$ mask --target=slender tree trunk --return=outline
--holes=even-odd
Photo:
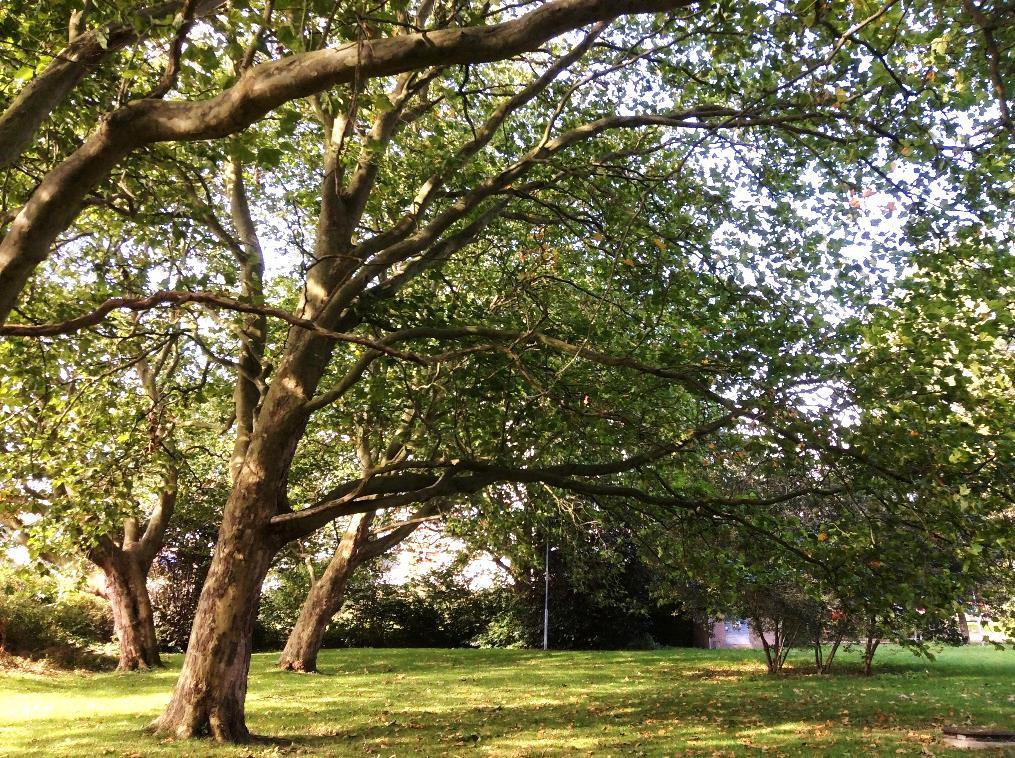
[[[779,670],[778,664],[779,652],[779,633],[778,626],[776,625],[772,644],[766,639],[763,623],[760,619],[754,618],[751,622],[761,641],[766,658],[767,669],[770,674],[776,674]]]
[[[299,617],[288,638],[278,664],[284,670],[304,672],[317,672],[316,662],[328,624],[343,604],[348,580],[357,566],[356,551],[367,538],[371,519],[369,514],[360,514],[353,518],[325,572],[313,585],[301,609]]]
[[[864,657],[864,676],[871,676],[872,672],[872,666],[875,653],[880,643],[880,639],[876,636],[876,632],[872,631],[868,637],[866,643]]]
[[[133,554],[120,550],[113,550],[99,564],[104,575],[106,597],[110,604],[114,621],[114,631],[119,643],[119,670],[128,671],[161,667],[151,602],[146,583],[146,573]]]
[[[790,626],[789,623],[784,621],[782,625],[781,633],[778,668],[781,673],[789,654],[797,642],[800,630],[800,624]]]
[[[842,632],[838,632],[834,640],[831,648],[820,669],[819,673],[824,674],[830,673],[835,656],[841,644],[843,637]]]

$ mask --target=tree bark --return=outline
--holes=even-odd
[[[348,580],[357,567],[385,553],[406,539],[424,522],[439,512],[439,503],[429,503],[418,509],[407,521],[392,528],[385,534],[371,537],[369,530],[377,511],[354,515],[327,569],[320,579],[314,582],[280,658],[279,665],[285,671],[316,672],[316,659],[323,643],[323,638],[328,624],[343,604]]]
[[[210,571],[201,594],[182,671],[173,690],[171,701],[163,713],[150,727],[152,731],[182,738],[209,735],[217,741],[243,743],[250,739],[245,720],[245,700],[254,626],[262,582],[277,548],[258,530],[227,516],[220,534]]]
[[[105,577],[105,595],[110,604],[114,621],[114,631],[119,643],[119,659],[118,670],[127,671],[144,670],[162,666],[158,646],[150,597],[147,588],[145,568],[141,566],[137,556],[130,552],[115,548],[105,553],[97,562]]]
[[[147,586],[147,577],[155,557],[161,548],[168,525],[174,511],[177,497],[177,472],[173,468],[167,472],[158,504],[147,521],[142,535],[137,520],[130,517],[124,521],[122,540],[118,543],[109,535],[102,538],[87,553],[90,560],[102,571],[105,581],[104,596],[110,604],[114,622],[114,631],[119,643],[120,653],[118,669],[126,671],[143,670],[161,666],[151,601]]]
[[[866,642],[863,660],[864,668],[864,675],[870,677],[872,673],[873,660],[877,649],[880,643],[880,639],[877,635],[877,631],[871,631],[868,636]]]
[[[288,352],[258,414],[260,429],[256,431],[225,506],[210,570],[201,593],[182,671],[164,713],[149,726],[152,732],[186,738],[208,734],[217,741],[243,743],[249,739],[244,710],[253,631],[263,579],[275,554],[285,541],[271,531],[270,519],[288,505],[286,495],[290,465],[307,421],[305,405],[314,392],[330,356],[332,345],[319,337],[304,333],[291,335]]]
[[[13,164],[35,137],[39,128],[68,96],[83,78],[98,69],[104,60],[146,35],[150,21],[177,13],[184,4],[179,0],[172,0],[141,9],[137,14],[145,28],[135,28],[121,23],[112,23],[90,31],[74,28],[68,46],[55,55],[43,71],[27,83],[0,116],[0,170]],[[223,0],[203,0],[195,10],[196,14],[203,15],[223,4]],[[78,15],[72,24],[73,28],[82,18]]]
[[[373,514],[359,514],[354,516],[326,570],[313,585],[301,609],[299,617],[288,638],[278,664],[284,670],[310,673],[317,671],[317,659],[328,624],[344,603],[346,588],[350,577],[358,564],[356,559],[358,549],[366,540]]]

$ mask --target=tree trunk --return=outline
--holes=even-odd
[[[328,624],[342,606],[349,578],[356,567],[356,551],[367,537],[372,514],[359,514],[353,518],[325,572],[312,586],[301,608],[299,617],[288,638],[278,664],[282,669],[308,673],[317,671],[316,662]]]
[[[119,643],[119,670],[128,671],[161,667],[153,614],[144,571],[134,555],[117,549],[106,556],[99,565],[104,574],[106,597],[110,604],[114,621],[114,631]]]
[[[867,639],[863,661],[864,663],[864,675],[869,677],[872,673],[872,668],[874,656],[881,640],[872,634]]]
[[[773,640],[770,644],[765,635],[764,625],[762,620],[758,618],[752,618],[751,623],[759,637],[765,654],[768,673],[776,675],[779,671],[779,634],[778,625],[775,626]]]
[[[825,674],[830,673],[834,659],[843,639],[843,634],[840,630],[837,634],[834,640],[830,651],[824,661],[818,673]]]
[[[226,517],[221,530],[210,570],[200,597],[183,667],[165,712],[149,726],[151,731],[181,738],[209,735],[217,741],[242,743],[249,740],[244,707],[254,627],[262,582],[277,548],[260,530],[248,527],[241,518],[231,518]]]
[[[87,550],[88,557],[104,574],[104,587],[100,593],[110,604],[114,622],[114,629],[120,648],[119,670],[131,671],[161,667],[153,610],[147,585],[148,574],[155,557],[161,548],[168,524],[174,510],[177,496],[177,475],[174,468],[166,472],[165,486],[160,494],[158,504],[149,518],[142,534],[136,518],[125,518],[122,537],[118,542],[110,533],[103,536]]]

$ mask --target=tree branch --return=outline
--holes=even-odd
[[[540,468],[516,468],[476,461],[459,461],[440,473],[379,475],[342,486],[351,490],[346,496],[312,506],[303,510],[279,515],[270,519],[270,525],[278,538],[285,542],[309,534],[335,518],[356,513],[404,506],[413,503],[425,503],[437,498],[472,494],[498,483],[540,483],[582,495],[626,499],[668,510],[708,510],[718,517],[750,525],[743,517],[718,510],[722,508],[762,507],[780,504],[808,496],[829,496],[844,491],[844,487],[828,487],[808,486],[768,496],[740,497],[657,495],[634,486],[584,480],[576,478],[634,470],[645,463],[640,455],[631,459],[604,464],[569,464]]]
[[[51,244],[76,216],[86,195],[124,158],[139,147],[161,141],[214,139],[241,131],[279,105],[353,80],[397,74],[427,67],[496,61],[536,48],[552,37],[591,23],[610,20],[626,14],[670,11],[691,5],[693,0],[554,0],[511,20],[487,26],[446,29],[352,43],[338,48],[312,51],[255,66],[246,71],[235,85],[207,101],[177,102],[150,99],[134,101],[110,114],[81,147],[43,179],[0,243],[0,323],[4,322],[35,267],[48,257]]]
[[[73,38],[68,46],[58,53],[42,73],[27,83],[0,117],[0,170],[14,163],[31,142],[40,126],[63,101],[84,77],[110,55],[142,38],[147,31],[116,23],[87,32],[72,33]],[[180,8],[194,0],[174,0],[142,9],[138,14],[147,22],[177,13]],[[195,5],[194,15],[206,15],[223,5],[226,0],[205,0]]]
[[[426,504],[412,514],[410,518],[382,536],[377,536],[362,544],[355,554],[353,559],[356,565],[366,562],[386,552],[410,536],[422,524],[434,518],[435,514],[439,514],[439,503],[432,502]]]
[[[63,322],[37,325],[14,324],[0,325],[0,336],[18,336],[39,337],[71,334],[81,330],[101,323],[108,314],[116,310],[146,311],[165,304],[178,305],[194,303],[250,314],[261,314],[279,319],[291,325],[321,336],[370,348],[384,354],[421,364],[426,364],[425,358],[391,348],[380,342],[356,335],[324,329],[311,320],[298,317],[287,311],[277,308],[238,301],[223,295],[208,292],[160,291],[145,297],[126,297],[110,298],[90,313]]]

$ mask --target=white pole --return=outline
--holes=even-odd
[[[544,577],[545,581],[544,594],[544,618],[543,641],[543,651],[548,650],[548,636],[549,614],[548,596],[549,590],[549,564],[550,550],[549,541],[547,540],[546,544]]]

